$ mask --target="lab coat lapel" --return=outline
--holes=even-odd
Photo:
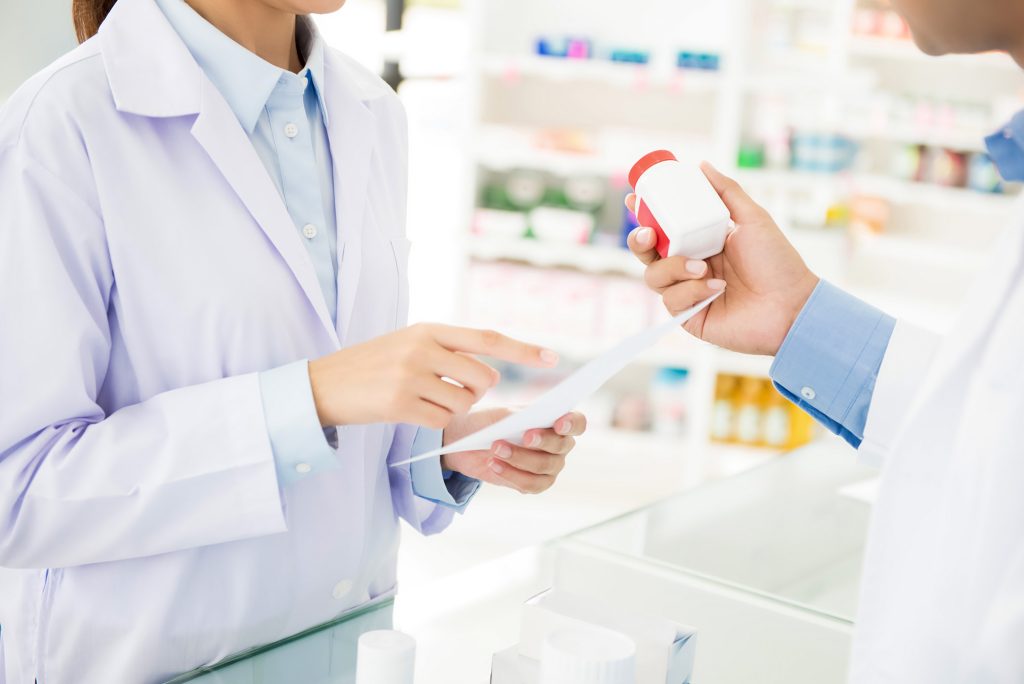
[[[231,109],[195,61],[153,0],[119,0],[100,29],[102,52],[116,106],[122,112],[156,118],[198,115],[191,132],[210,157],[289,267],[334,344],[338,346],[338,338],[312,264],[277,189]]]
[[[338,240],[339,283],[338,294],[338,329],[341,340],[348,340],[362,266],[362,242],[369,200],[368,191],[373,155],[376,123],[374,114],[356,94],[347,80],[345,67],[331,50],[327,50],[325,56],[325,78],[327,85],[324,97],[328,113],[328,133],[333,160]]]
[[[201,110],[192,128],[192,134],[210,157],[289,267],[335,346],[339,345],[337,334],[321,290],[312,261],[298,237],[294,224],[278,191],[257,154],[252,144],[227,104],[209,80],[204,77],[202,87]]]

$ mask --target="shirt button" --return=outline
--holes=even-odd
[[[333,589],[332,594],[335,599],[342,599],[353,589],[353,583],[348,580],[344,580],[337,583]]]
[[[311,472],[312,468],[309,463],[300,463],[295,466],[296,473],[297,472],[300,474],[307,474]]]
[[[1008,128],[1004,129],[1003,134],[1004,138],[1008,139],[1012,139],[1013,137],[1013,133],[1012,129]]]
[[[808,387],[804,387],[801,391],[801,395],[805,400],[809,401],[813,401],[816,397],[816,392],[812,388]]]
[[[284,134],[290,139],[295,138],[299,133],[299,129],[297,125],[293,123],[287,123],[284,128]]]
[[[303,227],[302,232],[305,238],[312,240],[317,236],[318,232],[317,228],[312,224],[308,224]]]

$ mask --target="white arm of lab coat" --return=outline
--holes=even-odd
[[[864,438],[859,450],[860,458],[871,465],[879,466],[883,463],[893,443],[898,436],[910,408],[926,378],[941,340],[939,335],[900,321],[895,328],[884,357],[875,386],[868,415]]]
[[[146,556],[286,531],[272,452],[266,431],[257,375],[245,375],[169,391],[107,415],[97,401],[107,373],[111,347],[108,307],[114,284],[103,225],[90,188],[79,192],[13,147],[0,150],[0,491],[0,565],[10,567],[63,567]]]

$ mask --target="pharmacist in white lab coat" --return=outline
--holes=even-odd
[[[551,486],[584,423],[582,415],[563,416],[553,429],[528,431],[522,447],[498,442],[491,452],[462,453],[395,469],[391,463],[494,422],[501,412],[467,413],[499,374],[464,351],[537,366],[553,366],[554,354],[495,334],[440,326],[404,328],[408,303],[405,118],[395,94],[378,78],[323,44],[303,12],[336,9],[342,0],[74,0],[81,37],[100,33],[25,84],[0,113],[0,681],[16,684],[125,684],[160,681],[248,648],[286,637],[394,590],[399,517],[424,534],[442,531],[483,480],[533,493]]]
[[[733,181],[706,165],[705,172],[728,206],[738,227],[722,254],[704,262],[679,257],[658,260],[650,229],[639,228],[630,238],[631,248],[647,264],[646,281],[675,313],[723,288],[726,292],[704,314],[687,323],[686,330],[702,339],[737,351],[775,356],[771,376],[781,391],[857,448],[864,459],[882,466],[883,478],[867,549],[850,676],[856,684],[983,683],[1018,684],[1024,681],[1024,408],[1024,204],[1018,204],[1015,215],[950,336],[941,337],[896,320],[811,274],[769,215]],[[931,53],[1005,50],[1024,62],[1024,3],[999,0],[897,0],[922,48]],[[1024,181],[1024,112],[987,140],[992,157],[1007,180]]]

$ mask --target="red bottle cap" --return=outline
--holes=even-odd
[[[664,150],[660,150],[649,153],[638,161],[633,167],[629,174],[628,178],[631,186],[635,189],[642,175],[652,167],[659,163],[667,161],[678,161],[676,157],[672,152]]]

